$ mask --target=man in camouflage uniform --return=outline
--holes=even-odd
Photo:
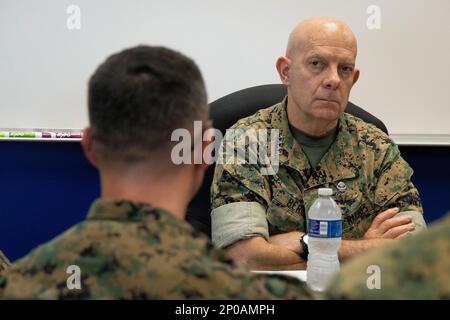
[[[427,230],[416,236],[405,239],[398,243],[373,250],[352,260],[342,268],[340,274],[333,279],[325,295],[326,299],[403,299],[407,300],[416,299],[450,299],[450,213],[439,222],[435,223]]]
[[[6,256],[5,256],[1,250],[0,251],[0,273],[4,271],[9,267],[10,263]]]
[[[246,269],[233,263],[221,250],[215,249],[205,236],[196,232],[184,220],[187,205],[200,186],[207,166],[203,160],[194,164],[189,161],[176,166],[172,161],[171,152],[175,142],[171,141],[172,132],[177,128],[192,136],[195,119],[208,123],[208,109],[204,84],[199,70],[192,60],[174,51],[160,47],[140,46],[112,55],[101,65],[90,79],[88,96],[90,127],[84,131],[82,144],[87,158],[100,170],[101,197],[92,204],[86,220],[76,225],[51,241],[39,247],[17,262],[0,277],[0,295],[4,298],[59,299],[244,299],[311,298],[302,283],[281,277],[268,277],[252,274]],[[190,158],[198,151],[202,154],[209,142],[202,139],[209,126],[204,126],[200,135],[195,135],[195,148],[188,142],[187,152]]]
[[[232,149],[238,154],[255,153],[254,144],[248,131],[267,130],[267,136],[277,136],[274,131],[278,130],[278,137],[273,140],[279,144],[278,160],[267,167],[268,157],[272,158],[277,149],[268,143],[264,161],[238,163],[223,160],[216,165],[212,189],[212,240],[218,246],[226,249],[234,259],[245,262],[253,269],[305,269],[305,257],[299,240],[306,231],[306,215],[321,187],[333,188],[334,198],[342,210],[343,224],[343,239],[339,254],[340,259],[344,259],[426,227],[418,192],[411,181],[413,171],[400,155],[399,149],[386,134],[374,126],[344,112],[351,88],[360,75],[355,67],[356,51],[356,40],[350,28],[339,20],[325,17],[316,17],[301,22],[291,33],[285,55],[277,59],[277,69],[281,79],[288,89],[288,95],[282,102],[237,122],[231,129],[242,129],[235,134],[236,139],[224,139],[222,151]]]

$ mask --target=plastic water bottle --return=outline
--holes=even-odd
[[[342,234],[342,217],[340,209],[332,197],[333,191],[329,188],[320,188],[318,191],[318,197],[308,211],[308,249],[309,251],[307,265],[307,285],[314,291],[321,292],[325,289],[330,278],[338,271],[340,266],[338,256],[338,250],[340,246]]]

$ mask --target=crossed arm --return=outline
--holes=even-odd
[[[288,233],[270,236],[268,241],[262,237],[256,236],[246,240],[241,240],[226,248],[232,258],[248,265],[248,267],[254,270],[297,270],[306,268],[306,262],[299,255],[301,248],[299,240],[303,233],[295,231]],[[341,261],[345,260],[359,254],[372,248],[380,246],[405,236],[415,229],[415,224],[412,217],[408,215],[395,216],[398,214],[398,208],[391,208],[377,215],[361,240],[342,240],[338,254]]]

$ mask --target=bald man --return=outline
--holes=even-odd
[[[272,166],[272,174],[265,173],[263,162],[238,164],[234,163],[217,164],[212,187],[212,240],[218,247],[225,248],[234,259],[248,264],[251,268],[264,270],[305,269],[307,257],[307,242],[303,237],[306,231],[306,214],[317,196],[318,189],[324,187],[332,188],[334,198],[342,210],[343,224],[343,239],[339,252],[341,261],[365,251],[426,228],[418,192],[411,181],[413,171],[401,156],[398,148],[386,134],[374,126],[348,114],[344,113],[351,89],[358,79],[360,72],[355,66],[357,43],[354,35],[346,24],[336,19],[325,17],[315,17],[303,21],[297,25],[290,35],[285,55],[278,58],[276,67],[281,80],[287,88],[287,97],[281,102],[237,122],[232,129],[264,129],[268,132],[279,132],[279,164]],[[247,146],[245,135],[237,136],[237,145],[231,145],[229,141],[223,142],[223,147],[239,149]],[[267,144],[267,155],[272,152],[271,145]]]

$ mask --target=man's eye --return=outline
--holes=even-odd
[[[353,69],[352,67],[348,66],[342,66],[341,69],[344,73],[351,73]]]
[[[324,64],[319,60],[313,60],[309,63],[314,67],[320,67]]]

